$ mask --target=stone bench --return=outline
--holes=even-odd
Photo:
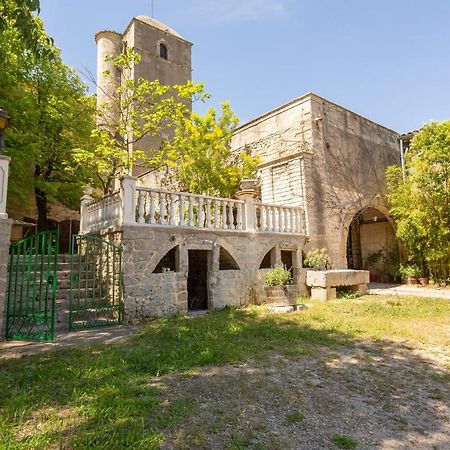
[[[340,287],[345,287],[354,292],[356,292],[362,295],[367,294],[368,290],[369,276],[369,271],[361,270],[335,270],[317,271],[307,270],[306,281],[307,286],[311,288],[311,299],[325,301],[336,298],[336,289]]]

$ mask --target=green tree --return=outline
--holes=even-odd
[[[110,193],[114,186],[114,180],[122,175],[129,173],[137,165],[153,168],[158,168],[157,164],[160,164],[159,151],[164,140],[161,136],[170,134],[167,130],[174,130],[183,117],[189,114],[189,107],[193,97],[203,100],[207,97],[202,84],[188,83],[184,85],[164,86],[158,80],[150,81],[143,78],[136,80],[128,76],[134,66],[140,62],[141,57],[130,48],[116,58],[110,58],[111,62],[123,75],[123,82],[108,99],[104,104],[97,106],[97,127],[92,133],[90,145],[75,150],[74,155],[80,167],[89,167],[93,176],[105,193]],[[153,138],[151,146],[143,138]],[[110,72],[104,72],[103,77],[111,77]]]
[[[217,120],[215,110],[211,110],[203,117],[190,111],[192,101],[205,101],[209,96],[204,90],[204,85],[189,82],[184,85],[162,86],[158,80],[150,81],[143,78],[136,80],[128,76],[142,58],[131,49],[126,49],[124,53],[115,58],[108,58],[121,73],[123,82],[103,105],[99,105],[97,112],[97,127],[92,134],[91,146],[75,150],[75,157],[81,167],[89,167],[104,192],[109,193],[113,188],[115,179],[131,171],[137,165],[156,170],[168,167],[177,185],[190,192],[229,195],[234,193],[240,179],[254,173],[256,166],[256,161],[244,152],[233,159],[229,145],[232,134],[238,122],[228,104],[223,104],[221,117]],[[106,71],[102,76],[111,77],[110,72]]]
[[[74,162],[72,158],[71,149],[79,145],[87,139],[93,126],[92,101],[86,97],[86,87],[72,69],[62,63],[59,51],[45,32],[41,20],[33,14],[17,15],[17,8],[25,2],[15,2],[7,0],[6,5],[11,6],[2,17],[2,30],[0,37],[0,102],[8,111],[12,118],[12,124],[7,136],[6,152],[12,157],[10,183],[9,207],[23,208],[34,194],[38,215],[38,224],[40,229],[46,229],[49,204],[57,199],[70,207],[77,205],[81,189],[83,171],[75,175],[70,169]],[[23,35],[23,23],[18,20],[27,20],[29,28],[34,28],[32,44]]]
[[[222,105],[221,115],[217,117],[216,109],[210,109],[204,116],[194,113],[183,119],[177,128],[173,141],[167,143],[164,162],[170,169],[182,189],[193,193],[224,196],[232,196],[236,191],[240,181],[244,178],[255,176],[258,159],[253,157],[244,151],[237,155],[232,153],[230,142],[234,131],[239,121],[231,109],[228,102]]]
[[[388,198],[390,205],[390,212],[397,223],[397,236],[406,245],[412,256],[423,268],[428,267],[432,276],[438,279],[447,280],[450,274],[450,120],[438,123],[434,122],[426,125],[413,137],[410,148],[406,156],[405,177],[400,167],[390,167],[387,174],[388,188]]]

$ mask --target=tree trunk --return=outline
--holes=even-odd
[[[39,188],[35,187],[34,192],[35,192],[35,196],[37,211],[37,226],[38,232],[45,231],[48,229],[48,220],[47,216],[48,210],[48,203],[46,193],[40,190]]]

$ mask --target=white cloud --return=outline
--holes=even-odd
[[[202,16],[202,19],[214,21],[228,22],[245,21],[254,21],[272,17],[283,17],[287,15],[287,11],[284,0],[197,0],[194,2],[196,13]]]

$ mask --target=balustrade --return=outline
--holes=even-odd
[[[86,231],[93,231],[124,223],[132,223],[178,227],[191,227],[208,229],[288,233],[299,234],[304,233],[303,216],[303,208],[263,204],[252,201],[247,201],[212,197],[180,192],[174,192],[158,189],[131,186],[127,185],[129,194],[125,194],[125,190],[115,192],[98,200],[87,202],[82,211]],[[130,212],[124,213],[125,209]]]
[[[243,222],[242,224],[244,202],[239,200],[216,198],[186,193],[172,192],[163,190],[138,187],[136,190],[137,194],[137,222],[141,223],[202,228],[234,229],[243,230]]]

